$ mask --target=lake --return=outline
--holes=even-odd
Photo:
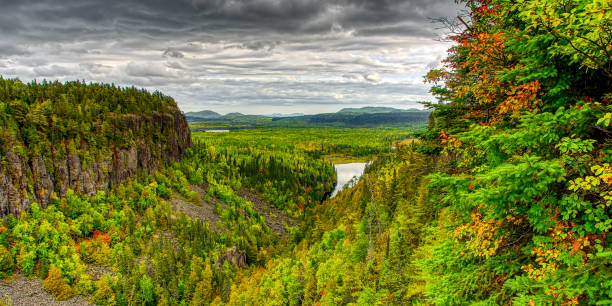
[[[339,191],[343,190],[344,185],[348,183],[353,177],[360,178],[363,173],[365,168],[368,163],[349,163],[347,164],[335,164],[334,166],[336,170],[337,176],[337,184],[331,196],[334,197]]]
[[[224,129],[220,129],[216,130],[205,130],[205,132],[210,133],[226,133],[230,132],[230,130]]]

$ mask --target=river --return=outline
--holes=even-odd
[[[331,196],[334,197],[339,191],[343,190],[343,188],[353,177],[360,178],[363,173],[365,168],[368,163],[349,163],[347,164],[335,164],[334,166],[336,170],[337,176],[337,183],[335,188]]]

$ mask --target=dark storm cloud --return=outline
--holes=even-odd
[[[181,52],[180,51],[169,48],[163,52],[162,56],[167,57],[179,58],[183,58],[184,56],[185,55]]]
[[[36,1],[1,1],[4,13],[0,14],[0,31],[7,34],[28,35],[33,38],[83,39],[79,35],[105,36],[109,33],[124,34],[141,33],[156,36],[190,35],[196,38],[200,32],[225,32],[237,34],[253,33],[263,31],[282,33],[321,33],[329,31],[334,25],[339,25],[346,29],[356,29],[364,33],[368,33],[406,21],[416,23],[425,22],[427,17],[454,15],[453,7],[445,0],[420,0],[416,1],[394,0],[256,0],[154,0],[150,1],[118,0],[97,1],[92,0]],[[428,31],[423,31],[428,27],[400,27],[395,31],[403,35],[426,35]]]
[[[7,41],[5,42],[0,42],[0,58],[3,57],[18,55],[25,55],[29,54],[29,51],[25,48],[21,46],[17,45],[13,45],[12,42]]]
[[[244,48],[257,51],[260,50],[265,49],[269,51],[273,50],[276,46],[280,44],[280,42],[276,41],[277,42],[271,41],[252,41],[250,42],[246,42],[241,45]]]
[[[427,18],[456,15],[457,7],[452,0],[169,0],[66,0],[60,1],[0,0],[0,75],[25,79],[50,78],[62,80],[83,79],[159,89],[177,97],[180,106],[187,110],[197,110],[213,105],[221,111],[239,109],[245,111],[286,106],[309,112],[307,105],[333,106],[371,103],[397,105],[431,98],[420,79],[427,70],[438,65],[449,45],[435,40],[439,33]]]

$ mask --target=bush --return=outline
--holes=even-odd
[[[58,300],[65,300],[73,296],[73,293],[71,288],[68,284],[66,280],[62,276],[61,271],[55,267],[51,267],[51,268],[47,277],[43,282],[43,285],[46,291],[50,293],[54,297]]]
[[[20,253],[17,257],[17,262],[20,268],[22,273],[26,276],[30,276],[33,273],[35,266],[36,253],[33,251],[29,251],[24,248],[20,252]]]
[[[115,293],[111,287],[112,281],[109,275],[105,275],[96,282],[95,287],[96,289],[92,297],[91,302],[97,305],[117,305]]]
[[[187,191],[187,200],[191,203],[196,205],[200,205],[201,199],[198,192],[193,191],[189,191],[188,193]]]
[[[82,273],[79,277],[79,278],[75,286],[75,293],[81,295],[88,295],[92,293],[95,290],[94,283],[91,279],[89,275],[85,273]]]
[[[145,275],[141,278],[139,283],[140,287],[139,298],[143,305],[144,304],[149,305],[154,303],[155,299],[155,287],[153,282],[152,279]]]
[[[79,246],[79,252],[84,262],[102,266],[108,266],[110,257],[112,251],[108,244],[111,240],[110,235],[106,234],[96,234],[96,232],[93,239],[89,239],[82,242]]]
[[[3,276],[12,274],[12,271],[14,266],[14,262],[12,257],[9,251],[4,246],[0,246],[0,277],[5,277]]]

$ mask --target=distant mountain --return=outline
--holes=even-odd
[[[231,112],[233,113],[229,113],[223,116],[222,117],[226,119],[228,119],[242,117],[247,116],[243,114],[238,112]]]
[[[389,107],[364,107],[360,108],[344,108],[337,112],[339,114],[346,114],[350,113],[355,114],[368,114],[383,113],[387,113],[404,112],[407,110],[393,108]]]
[[[186,117],[188,121],[200,121],[204,119],[215,119],[221,117],[221,115],[220,114],[213,111],[207,110],[201,110],[203,111],[195,112],[191,112],[185,113],[185,117]]]
[[[325,126],[348,127],[383,126],[422,125],[426,124],[430,114],[429,110],[403,110],[387,108],[378,108],[371,107],[364,110],[360,109],[354,109],[362,112],[346,111],[342,112],[310,115],[286,118],[272,118],[273,124],[280,126]]]
[[[406,110],[387,107],[364,107],[360,108],[345,108],[335,113],[326,113],[311,115],[305,115],[300,113],[288,114],[256,115],[247,115],[237,112],[229,113],[224,116],[212,111],[191,112],[185,114],[189,122],[207,122],[209,127],[217,125],[220,127],[227,127],[227,125],[233,125],[237,127],[310,127],[314,126],[353,127],[384,126],[404,126],[425,125],[429,117],[430,111],[426,110],[410,109]]]

